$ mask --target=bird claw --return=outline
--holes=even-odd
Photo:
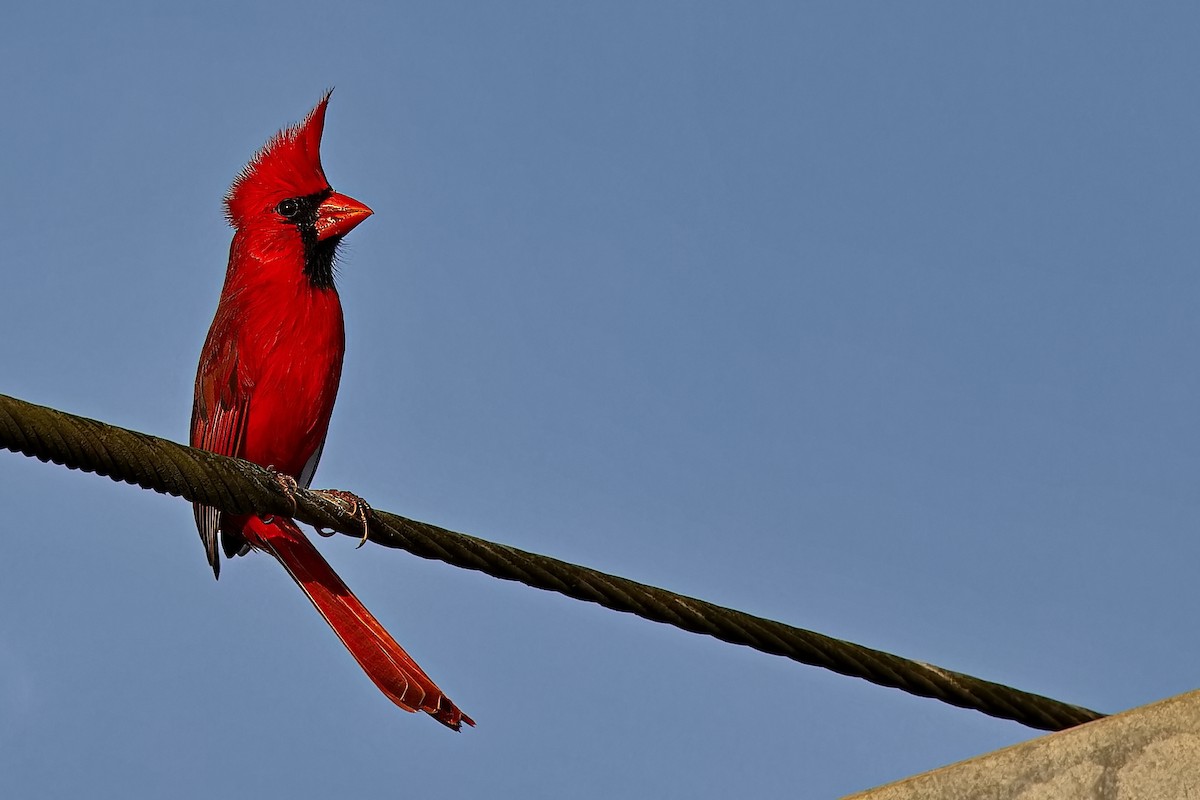
[[[273,481],[278,484],[284,494],[289,500],[291,507],[291,516],[294,516],[297,510],[297,502],[295,494],[299,489],[299,485],[295,478],[288,474],[280,472],[272,465],[268,465],[266,469]],[[274,515],[266,515],[261,518],[265,523],[270,524],[274,522]]]
[[[312,492],[349,513],[360,521],[362,525],[362,535],[356,549],[362,547],[368,539],[369,533],[369,521],[368,516],[371,511],[370,505],[362,498],[352,493],[340,490],[313,490]],[[332,536],[336,531],[318,528],[316,533],[325,537]]]

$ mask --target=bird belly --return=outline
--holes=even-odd
[[[304,314],[302,321],[292,317],[279,328],[272,346],[258,351],[268,353],[254,372],[242,452],[245,459],[298,478],[306,464],[324,442],[333,409],[340,377],[344,344],[340,308],[318,309],[309,310],[332,312],[333,319],[322,319],[320,314]]]

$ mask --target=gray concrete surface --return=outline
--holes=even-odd
[[[852,796],[845,800],[1131,800],[1200,800],[1200,691],[1195,691],[1068,730],[1045,736]]]

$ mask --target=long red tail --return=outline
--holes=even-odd
[[[249,518],[242,531],[251,544],[274,555],[304,592],[378,688],[396,704],[407,711],[424,711],[443,724],[457,731],[463,722],[474,727],[474,721],[462,712],[438,687],[355,596],[295,524],[290,519],[276,518],[269,524],[258,518]]]

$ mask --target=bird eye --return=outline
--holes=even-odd
[[[276,212],[286,219],[294,219],[299,212],[300,208],[297,200],[289,198],[282,201],[277,205]]]

